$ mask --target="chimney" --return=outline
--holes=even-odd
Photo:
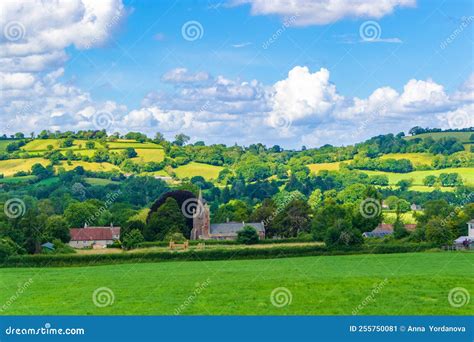
[[[229,217],[227,217],[226,220],[227,223],[229,223]]]
[[[84,228],[87,228],[88,227],[87,223],[84,223]]]

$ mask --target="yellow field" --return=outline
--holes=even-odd
[[[164,160],[165,154],[163,149],[136,149],[138,156],[134,158],[131,160],[137,163],[152,162],[160,162]]]
[[[14,175],[16,172],[23,171],[27,172],[31,171],[31,168],[34,164],[39,163],[45,166],[49,164],[48,160],[41,158],[32,158],[28,159],[20,159],[0,160],[0,174],[2,174],[6,177]]]
[[[360,170],[369,175],[386,175],[389,179],[389,184],[393,185],[394,184],[403,179],[413,179],[413,185],[423,185],[423,180],[426,176],[431,175],[439,176],[442,173],[458,173],[462,177],[464,184],[469,185],[474,185],[474,168],[446,168],[448,169],[434,170],[419,171],[415,171],[408,173],[396,173],[377,171],[372,171]]]
[[[181,166],[173,170],[179,178],[190,178],[196,176],[201,176],[207,180],[213,179],[217,179],[219,173],[223,168],[223,167],[205,164],[193,162],[189,163],[189,164]]]
[[[34,140],[29,142],[24,146],[22,148],[23,150],[28,151],[39,151],[46,150],[48,149],[48,145],[52,145],[54,150],[55,149],[59,149],[60,141],[59,139],[36,139]]]
[[[312,173],[316,173],[322,170],[331,171],[335,170],[339,170],[339,168],[340,162],[333,162],[331,163],[325,163],[311,164],[307,165],[308,167]]]
[[[381,156],[380,159],[397,159],[395,160],[403,159],[407,159],[411,161],[415,166],[422,165],[426,165],[430,166],[432,163],[434,157],[432,154],[428,153],[392,153]]]
[[[142,148],[161,149],[162,147],[156,144],[147,142],[143,143],[138,142],[134,141],[124,140],[116,140],[118,141],[111,142],[107,142],[107,146],[108,145],[110,149],[122,149],[130,147],[140,149],[138,148]]]
[[[420,185],[414,185],[416,186],[411,186],[409,189],[413,191],[426,192],[431,192],[435,190],[443,191],[444,192],[454,192],[456,188],[454,187],[431,187]]]
[[[82,166],[85,170],[94,171],[108,171],[119,170],[119,168],[112,164],[108,163],[92,163],[80,161],[72,161],[70,166],[67,162],[61,162],[61,167],[62,167],[67,171],[71,170],[78,166]]]
[[[404,224],[415,224],[417,223],[413,215],[413,212],[409,211],[409,212],[401,214],[401,219]],[[396,213],[392,212],[383,212],[383,222],[392,224],[395,222],[396,218]]]

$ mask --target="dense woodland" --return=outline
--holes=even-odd
[[[473,188],[464,184],[460,176],[453,172],[425,177],[424,184],[455,187],[454,191],[417,192],[409,190],[410,179],[401,180],[397,187],[389,187],[387,177],[383,175],[367,175],[363,170],[374,170],[406,173],[417,169],[409,159],[378,159],[387,153],[431,153],[435,155],[433,164],[422,169],[441,169],[449,167],[474,167],[473,153],[465,152],[463,144],[455,138],[416,138],[420,131],[412,132],[415,138],[405,139],[403,133],[378,136],[353,146],[339,147],[328,145],[312,149],[286,150],[277,145],[270,147],[259,144],[247,146],[205,145],[203,141],[189,144],[189,137],[182,134],[176,136],[174,141],[166,141],[160,133],[152,139],[141,133],[131,132],[123,136],[116,134],[108,136],[105,131],[52,132],[44,131],[26,138],[21,132],[3,139],[10,140],[0,159],[32,158],[31,154],[20,148],[33,139],[61,139],[61,146],[71,146],[75,138],[87,140],[85,148],[98,148],[92,156],[80,156],[81,160],[93,162],[109,162],[120,167],[121,171],[107,172],[92,172],[79,166],[70,171],[55,167],[61,161],[71,161],[79,158],[74,152],[51,148],[44,152],[44,157],[51,161],[49,165],[34,164],[28,174],[36,177],[25,183],[1,183],[0,202],[6,207],[11,199],[20,200],[21,215],[13,215],[6,210],[0,212],[0,259],[16,254],[41,252],[40,244],[51,240],[58,246],[56,253],[71,252],[65,244],[69,241],[69,228],[87,225],[106,226],[111,224],[122,227],[123,247],[132,248],[142,241],[163,241],[178,235],[189,239],[190,229],[176,201],[170,198],[145,223],[146,209],[159,197],[172,189],[183,189],[198,193],[200,189],[211,209],[212,222],[239,221],[264,221],[268,238],[324,241],[330,247],[364,244],[362,233],[373,229],[383,221],[382,201],[389,201],[391,210],[396,214],[395,234],[388,239],[416,242],[428,241],[438,245],[449,244],[454,238],[467,233],[466,222],[474,217]],[[218,178],[212,182],[198,176],[172,183],[138,174],[145,171],[167,170],[168,174],[173,175],[173,168],[191,161],[222,166]],[[141,142],[150,142],[161,145],[166,155],[162,162],[135,163],[131,160],[136,154],[134,148],[127,148],[119,153],[108,149],[107,144],[118,139],[130,139]],[[424,211],[415,215],[418,226],[414,233],[406,231],[400,216],[408,210],[411,203],[422,205]],[[311,173],[307,164],[342,161],[340,170]],[[377,204],[376,214],[367,217],[361,209],[368,198]],[[85,181],[89,177],[109,179],[112,183],[105,185],[93,185]]]

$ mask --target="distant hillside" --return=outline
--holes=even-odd
[[[474,135],[474,132],[432,132],[428,133],[425,133],[419,134],[412,136],[406,136],[405,139],[410,140],[418,138],[424,139],[425,138],[430,137],[436,140],[443,138],[449,137],[453,137],[459,140],[460,142],[465,143],[474,143],[474,141],[469,139],[473,133]]]
[[[32,167],[37,163],[48,169],[54,174],[79,168],[86,170],[89,184],[110,184],[106,180],[114,182],[133,174],[160,178],[176,183],[198,177],[222,186],[237,177],[249,183],[270,180],[277,181],[282,185],[292,182],[292,177],[303,181],[307,175],[325,171],[335,172],[360,171],[376,179],[373,184],[381,186],[396,186],[400,180],[412,180],[411,186],[421,191],[433,191],[435,187],[422,188],[425,176],[432,175],[438,177],[443,173],[459,173],[459,179],[466,185],[473,185],[474,155],[469,149],[472,132],[429,132],[406,137],[402,134],[395,135],[391,134],[378,136],[352,146],[338,147],[327,145],[320,148],[304,149],[300,151],[285,150],[278,146],[269,147],[259,144],[244,146],[206,145],[202,142],[188,143],[189,137],[178,135],[177,140],[170,142],[160,137],[151,139],[141,133],[132,132],[122,137],[108,136],[102,131],[82,131],[77,133],[71,132],[58,133],[41,132],[40,137],[28,138],[17,132],[14,139],[3,138],[0,144],[0,183],[30,182],[36,180]],[[438,184],[437,188],[441,190],[454,190]]]

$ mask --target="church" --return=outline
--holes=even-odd
[[[265,230],[263,222],[256,223],[252,222],[248,223],[244,222],[231,222],[212,224],[210,222],[210,213],[209,206],[204,201],[200,192],[199,194],[197,208],[193,215],[193,227],[191,231],[191,240],[235,240],[237,237],[237,233],[245,226],[250,226],[255,228],[261,240],[265,238]]]

